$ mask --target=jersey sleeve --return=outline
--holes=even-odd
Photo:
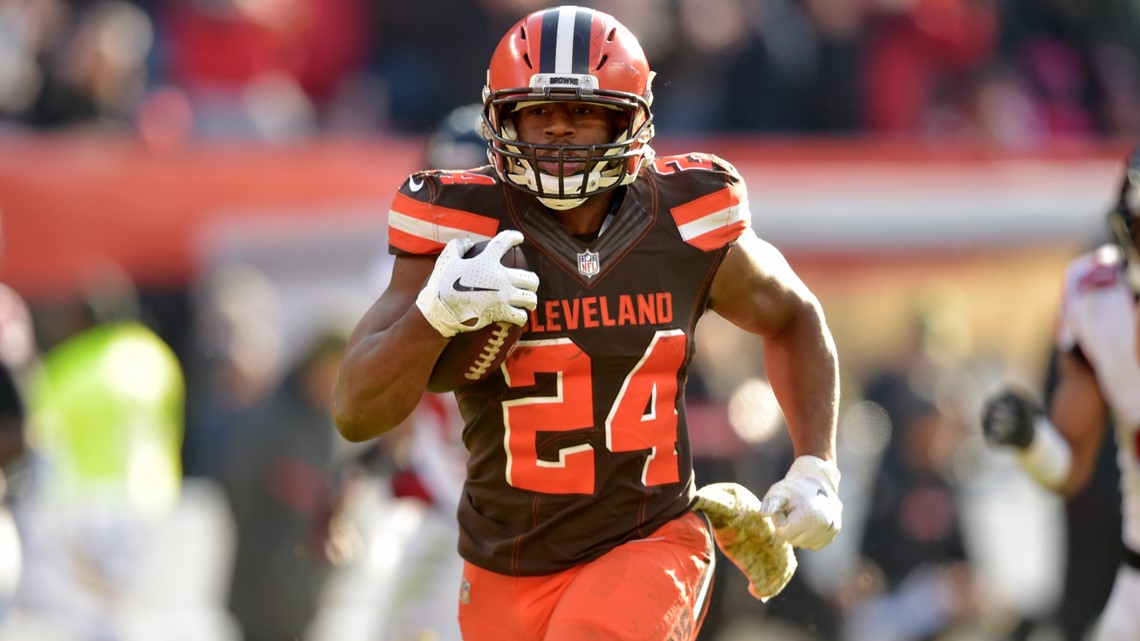
[[[498,232],[499,223],[498,219],[466,211],[458,202],[464,192],[480,186],[483,175],[477,173],[430,170],[414,173],[403,183],[393,198],[388,214],[388,230],[389,252],[396,255],[437,255],[451,239],[467,236],[476,242],[488,240]]]
[[[656,159],[653,166],[654,171],[673,184],[680,203],[669,208],[682,239],[687,243],[705,251],[714,251],[732,243],[751,225],[751,215],[745,182],[735,168],[725,160],[710,154],[689,154],[681,156],[660,157]]]

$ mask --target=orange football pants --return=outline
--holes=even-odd
[[[622,544],[596,560],[552,575],[528,577],[505,577],[465,562],[460,596],[459,621],[464,641],[689,641],[696,638],[711,592],[715,557],[714,542],[705,518],[689,512],[655,531],[650,537]]]

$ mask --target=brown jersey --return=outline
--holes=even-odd
[[[463,439],[470,455],[464,492],[458,511],[461,556],[476,565],[498,573],[519,576],[548,574],[596,558],[620,543],[643,537],[688,510],[695,494],[684,404],[684,386],[695,349],[693,328],[706,308],[711,281],[729,246],[750,224],[744,183],[731,165],[712,155],[657,157],[629,186],[598,238],[586,244],[568,233],[537,199],[503,184],[490,167],[464,171],[427,171],[412,175],[395,196],[389,216],[390,251],[397,254],[437,254],[448,240],[465,234],[478,242],[508,228],[523,231],[526,263],[539,277],[538,302],[520,341],[498,372],[456,394],[465,423]]]

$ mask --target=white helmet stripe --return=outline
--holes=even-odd
[[[574,34],[575,18],[578,11],[578,7],[569,6],[559,8],[554,73],[573,73]]]

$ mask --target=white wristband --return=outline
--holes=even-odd
[[[1067,441],[1044,415],[1038,415],[1034,421],[1035,434],[1032,443],[1026,448],[1016,453],[1017,460],[1026,473],[1044,486],[1052,490],[1057,490],[1069,477],[1072,456],[1071,449]]]

